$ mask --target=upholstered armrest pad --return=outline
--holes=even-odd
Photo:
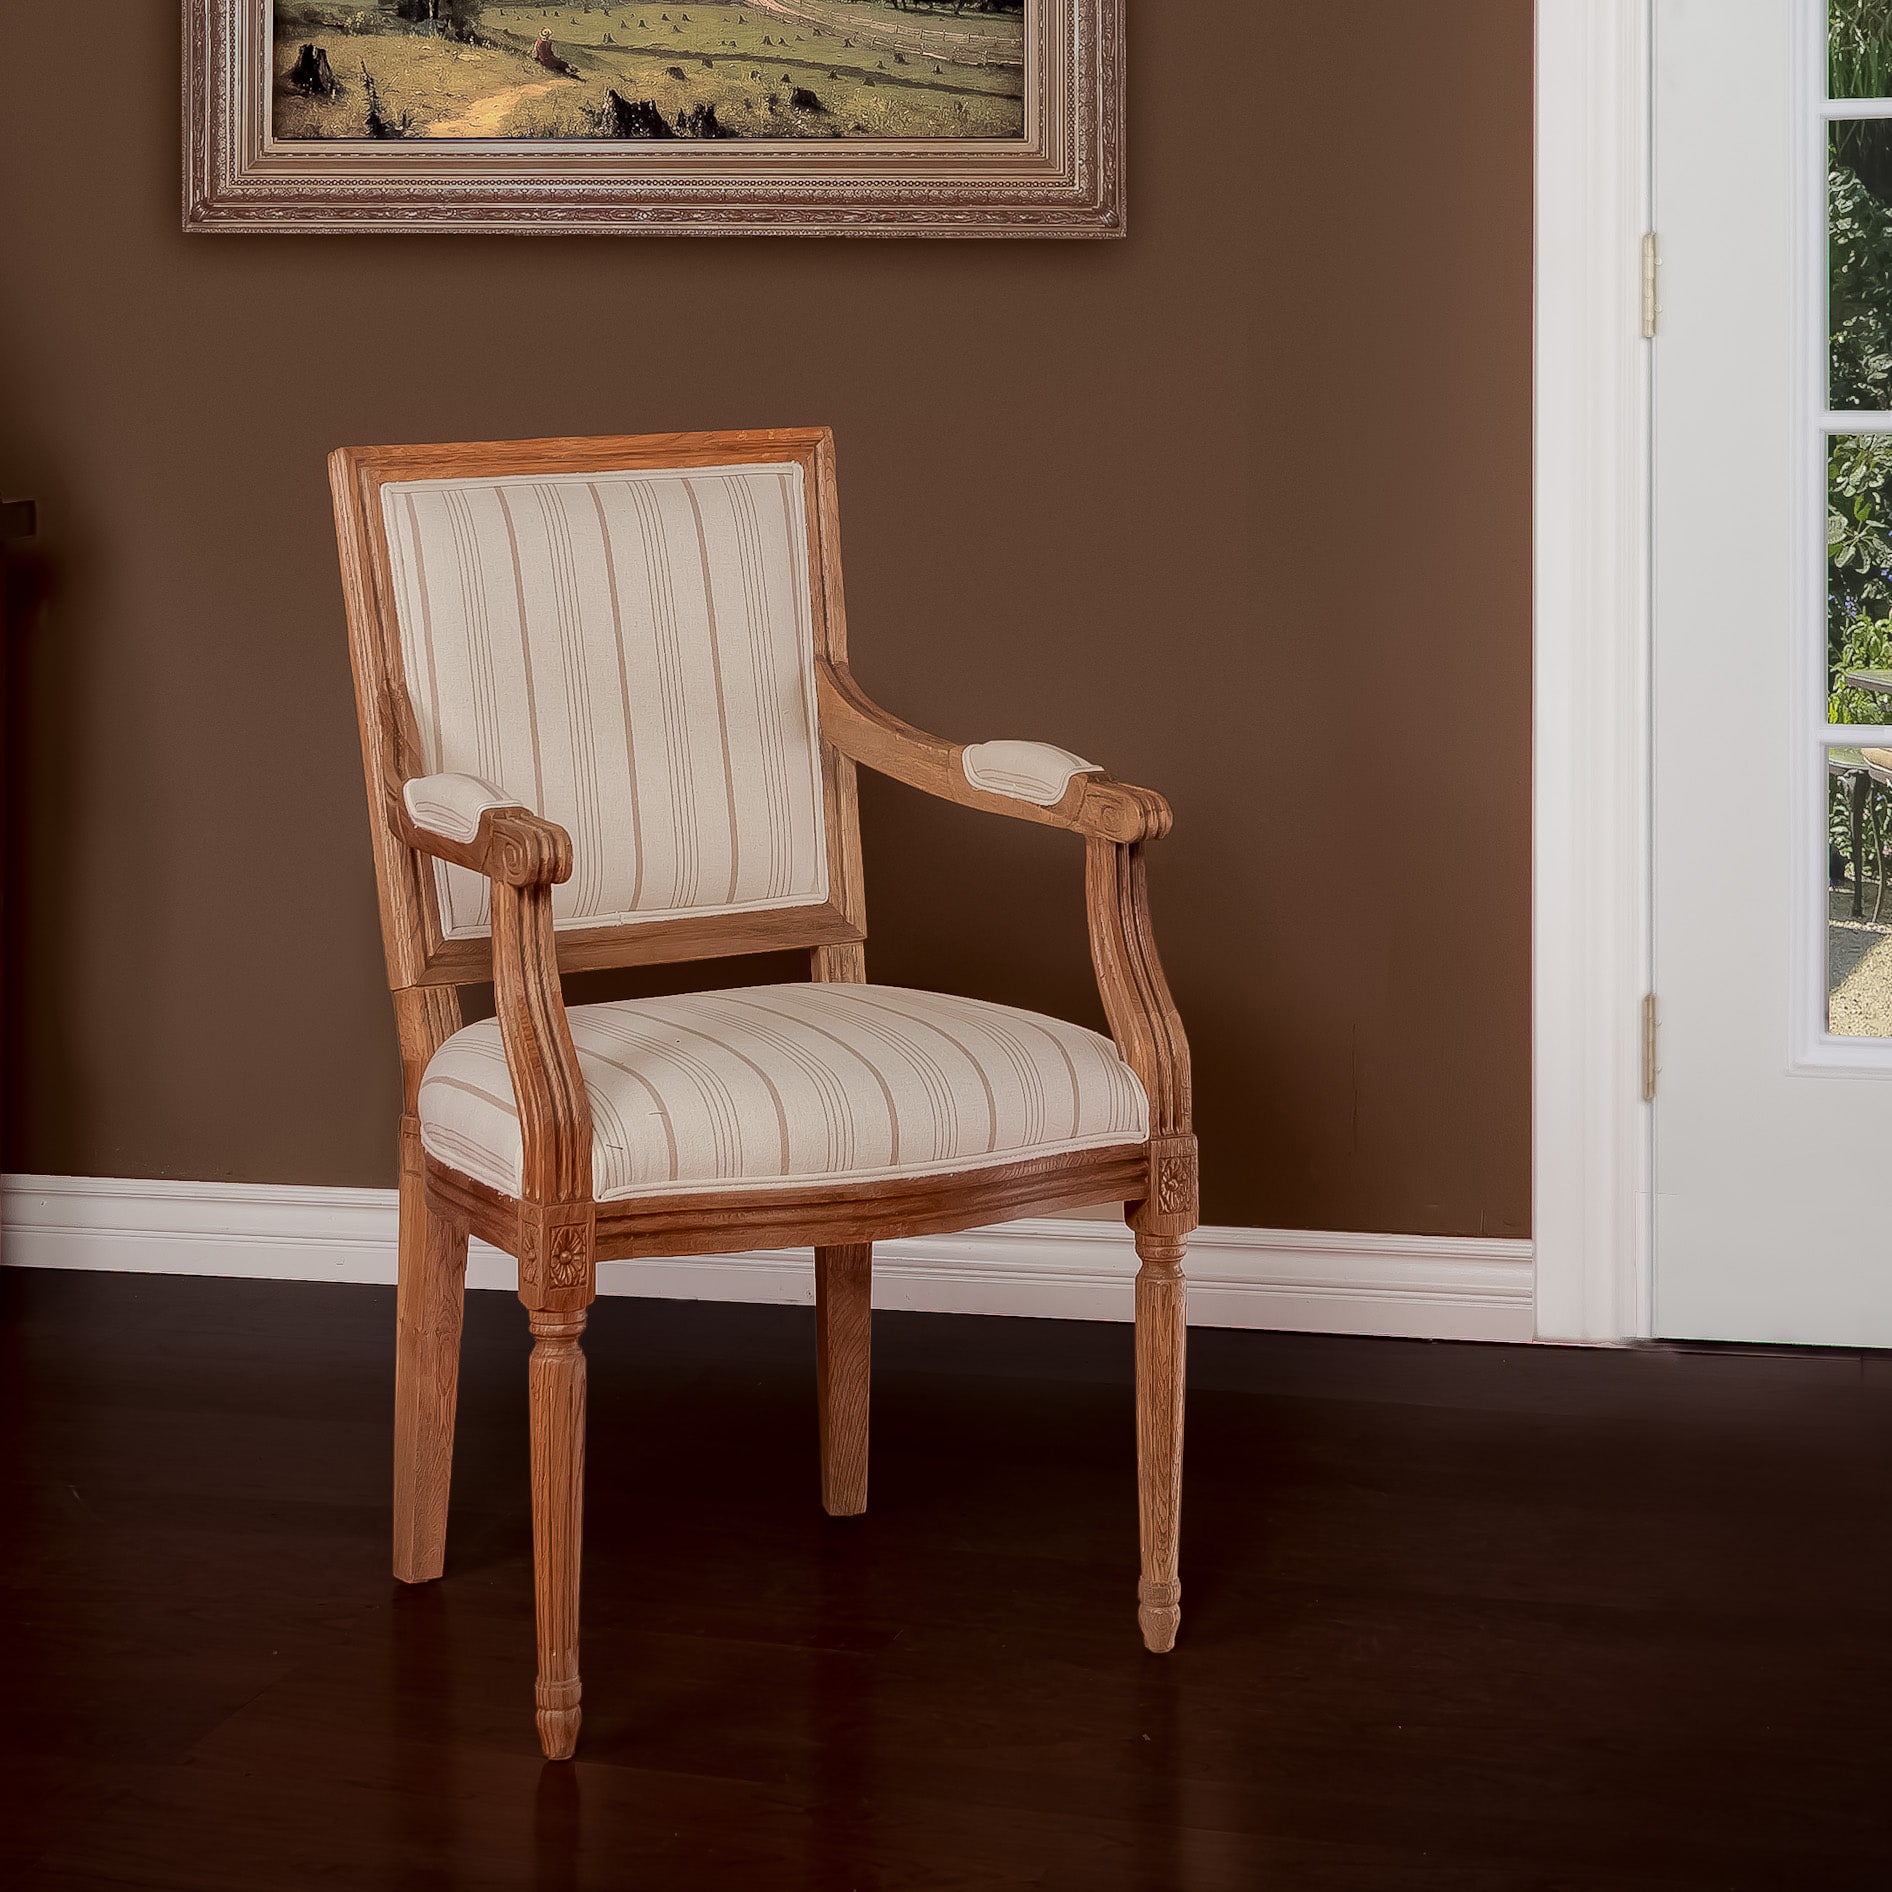
[[[1051,744],[1018,740],[997,740],[966,746],[960,760],[967,783],[979,790],[1048,807],[1060,802],[1075,775],[1101,772],[1100,767]]]
[[[477,837],[481,817],[487,809],[524,806],[518,798],[479,778],[462,774],[443,773],[409,780],[403,785],[403,800],[410,819],[418,827],[461,843],[470,843]]]

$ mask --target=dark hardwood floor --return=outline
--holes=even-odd
[[[1193,1333],[1182,1643],[1165,1659],[1138,1646],[1127,1328],[911,1315],[878,1316],[872,1504],[865,1520],[825,1522],[816,1503],[812,1317],[804,1311],[605,1299],[592,1322],[584,1728],[576,1765],[544,1767],[534,1745],[522,1311],[508,1296],[471,1296],[448,1577],[408,1592],[387,1576],[392,1294],[383,1289],[55,1273],[0,1269],[0,1885],[30,1888],[983,1888],[1820,1888],[1892,1886],[1892,1361],[1841,1354],[1536,1350],[1200,1331]]]

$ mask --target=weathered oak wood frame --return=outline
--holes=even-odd
[[[871,1243],[1097,1203],[1124,1203],[1141,1261],[1136,1288],[1137,1425],[1142,1562],[1138,1617],[1149,1649],[1170,1649],[1180,1620],[1177,1564],[1184,1374],[1184,1244],[1198,1217],[1188,1046],[1156,953],[1145,891],[1144,846],[1168,832],[1171,812],[1161,795],[1094,773],[1076,776],[1050,807],[974,789],[962,768],[963,746],[915,729],[871,702],[848,669],[833,442],[826,428],[336,451],[330,465],[383,928],[403,1066],[394,1569],[405,1582],[436,1578],[443,1568],[466,1245],[472,1232],[514,1256],[535,1342],[529,1376],[539,1638],[538,1723],[547,1756],[569,1756],[579,1728],[577,1629],[584,1406],[582,1335],[600,1261],[807,1244],[816,1251],[823,1504],[838,1516],[866,1507]],[[564,829],[522,808],[488,808],[465,844],[415,826],[402,799],[404,782],[426,772],[403,671],[379,488],[389,480],[794,462],[803,468],[831,895],[823,906],[556,931],[551,889],[572,874],[572,845]],[[865,931],[855,767],[862,764],[965,807],[1063,828],[1083,838],[1092,962],[1113,1040],[1150,1099],[1149,1140],[900,1181],[593,1199],[589,1100],[566,1017],[560,974],[578,969],[804,948],[815,981],[863,981]],[[429,1058],[463,1021],[457,986],[490,981],[521,1123],[523,1192],[515,1199],[428,1157],[420,1142],[417,1095]],[[439,858],[485,875],[491,884],[491,941],[443,938],[432,862]]]
[[[1110,237],[1124,234],[1124,0],[1032,0],[1027,15],[1026,130],[1022,140],[728,140],[523,142],[518,140],[278,142],[271,133],[270,0],[184,0],[184,229],[193,232],[461,231],[980,237]]]

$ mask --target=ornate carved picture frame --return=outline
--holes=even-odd
[[[976,237],[1113,237],[1123,235],[1123,0],[658,0],[656,6],[594,0],[528,6],[507,0],[184,0],[184,227],[187,232],[457,231]]]

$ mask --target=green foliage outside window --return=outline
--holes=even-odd
[[[1881,409],[1892,405],[1892,190],[1876,191],[1854,166],[1841,160],[1837,126],[1829,162],[1830,352],[1831,405],[1838,409]],[[1849,141],[1867,171],[1892,170],[1892,124],[1874,121],[1846,129],[1870,131],[1873,139]]]
[[[1829,406],[1840,411],[1892,411],[1892,127],[1882,120],[1833,121],[1829,143]],[[1845,724],[1883,723],[1887,714],[1886,699],[1842,684],[1847,671],[1892,669],[1892,437],[1837,436],[1830,442],[1827,521],[1829,721]],[[1829,96],[1836,98],[1892,97],[1892,0],[1829,0]],[[1829,805],[1829,834],[1834,854],[1851,868],[1850,814],[1844,781],[1834,780]]]
[[[1834,121],[1829,148],[1830,337],[1829,405],[1836,410],[1892,410],[1892,125],[1883,120]],[[1830,716],[1837,723],[1885,721],[1885,701],[1839,683],[1847,670],[1892,668],[1892,438],[1840,436],[1831,441],[1829,466],[1828,557]],[[1829,0],[1829,86],[1833,97],[1892,96],[1892,0]]]
[[[1841,683],[1845,672],[1862,669],[1892,669],[1892,438],[1881,436],[1842,436],[1832,441],[1829,460],[1828,561],[1829,720],[1841,723],[1875,723],[1885,721],[1884,700]]]
[[[1837,99],[1892,96],[1892,0],[1829,0],[1829,96]]]

